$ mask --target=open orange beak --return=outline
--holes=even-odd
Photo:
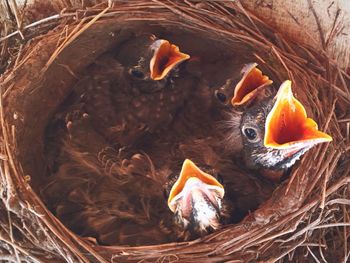
[[[179,52],[179,47],[173,44],[166,40],[158,40],[153,43],[151,48],[155,50],[154,54],[150,62],[150,68],[151,78],[154,80],[160,80],[164,78],[169,72],[179,64],[184,61],[191,57],[187,54]]]
[[[243,77],[238,83],[235,88],[233,97],[230,103],[234,106],[237,106],[245,104],[255,98],[260,91],[267,86],[274,82],[267,76],[262,74],[262,71],[257,68],[257,63],[252,63],[245,66],[242,70]]]
[[[183,164],[179,177],[171,189],[170,194],[168,200],[168,205],[171,211],[175,213],[176,207],[176,202],[180,199],[189,194],[192,190],[197,191],[196,188],[200,187],[200,191],[204,194],[210,199],[215,198],[212,194],[213,190],[222,199],[224,195],[224,187],[212,176],[202,171],[190,160],[186,159]],[[212,202],[216,202],[216,200],[212,200]]]
[[[265,125],[265,129],[264,146],[276,149],[288,149],[291,151],[296,151],[299,149],[308,148],[319,143],[332,141],[332,137],[325,133],[319,131],[316,123],[313,119],[308,118],[304,107],[293,95],[291,88],[291,81],[287,79],[281,86],[276,96],[276,100],[274,105],[267,117]]]

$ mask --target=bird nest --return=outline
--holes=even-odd
[[[27,19],[35,19],[47,11],[47,17],[27,27],[25,31],[26,42],[17,41],[14,36],[2,38],[3,49],[10,62],[1,78],[1,165],[0,260],[38,262],[47,261],[88,262],[123,261],[148,262],[219,262],[232,260],[243,261],[281,261],[285,260],[302,261],[312,258],[322,259],[326,261],[347,261],[349,254],[350,199],[349,122],[350,93],[347,86],[350,78],[325,52],[301,45],[272,28],[242,8],[240,4],[230,2],[148,1],[122,1],[113,5],[100,4],[89,8],[65,9],[58,15],[49,16],[55,10],[40,5],[30,11]],[[146,31],[184,42],[190,38],[197,38],[202,44],[191,48],[201,56],[225,58],[227,54],[239,57],[245,49],[250,58],[260,64],[277,80],[292,79],[295,94],[306,107],[308,113],[318,122],[320,129],[332,135],[333,142],[320,145],[309,151],[293,168],[288,178],[279,184],[267,201],[240,222],[193,241],[136,247],[124,246],[101,246],[77,235],[65,227],[46,207],[40,197],[39,190],[47,170],[43,143],[46,128],[52,117],[70,92],[82,71],[104,52],[117,46],[132,32]],[[212,74],[211,83],[221,82],[214,77],[220,74]],[[5,49],[8,44],[12,49]],[[215,65],[220,69],[223,65]]]

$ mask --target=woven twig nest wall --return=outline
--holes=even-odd
[[[177,262],[270,261],[305,261],[316,258],[333,262],[347,261],[349,257],[349,173],[350,169],[349,156],[349,114],[350,96],[348,86],[350,77],[326,53],[313,50],[284,37],[282,32],[277,32],[237,4],[229,2],[187,2],[180,1],[158,2],[138,1],[128,2],[120,1],[112,5],[102,4],[86,9],[62,9],[61,16],[48,18],[28,29],[27,41],[22,44],[6,37],[6,43],[14,47],[14,54],[7,53],[11,61],[1,78],[2,103],[1,112],[1,162],[0,259],[6,261],[51,262],[126,262]],[[308,113],[318,122],[320,129],[332,135],[333,142],[320,145],[306,154],[294,167],[289,177],[275,190],[270,199],[249,215],[240,223],[228,226],[200,239],[187,242],[138,247],[118,246],[99,246],[73,233],[51,214],[40,199],[38,191],[46,169],[43,140],[46,127],[55,112],[64,100],[76,82],[80,73],[100,55],[110,49],[118,46],[129,34],[140,30],[168,36],[181,42],[182,38],[199,38],[203,45],[215,45],[220,50],[227,50],[220,57],[231,53],[237,57],[237,46],[279,80],[289,79],[293,80],[295,94],[306,106]],[[213,56],[216,49],[208,50],[198,48],[197,53]],[[49,15],[53,10],[47,9]]]

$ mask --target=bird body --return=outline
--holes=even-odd
[[[183,106],[184,102],[196,85],[196,77],[186,73],[186,67],[179,68],[179,64],[188,59],[189,55],[180,52],[178,47],[165,40],[156,40],[154,36],[142,35],[128,43],[127,50],[120,49],[118,54],[105,54],[92,64],[83,78],[75,87],[75,92],[84,106],[83,110],[90,115],[96,130],[112,142],[125,146],[131,144],[147,133],[152,133],[159,128],[171,122],[179,108]],[[166,65],[158,66],[163,60],[168,61]],[[157,73],[153,73],[152,68],[157,68]],[[152,74],[158,75],[158,77],[152,77]],[[167,53],[168,48],[170,53]]]
[[[61,164],[57,172],[49,178],[47,185],[42,191],[48,205],[53,210],[57,217],[71,229],[82,236],[95,238],[99,244],[110,245],[116,244],[125,245],[141,245],[154,244],[175,241],[182,235],[182,230],[175,225],[172,220],[172,214],[167,207],[163,194],[163,185],[153,178],[154,169],[149,159],[143,155],[111,147],[103,137],[95,131],[87,114],[73,117],[67,124],[68,132],[60,158]]]

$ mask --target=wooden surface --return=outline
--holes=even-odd
[[[324,49],[335,58],[342,67],[348,67],[350,58],[350,0],[302,0],[296,1],[274,0],[249,0],[247,1],[242,1],[243,6],[257,15],[257,16],[286,34],[292,39],[296,39],[303,44],[307,44],[320,49]]]

